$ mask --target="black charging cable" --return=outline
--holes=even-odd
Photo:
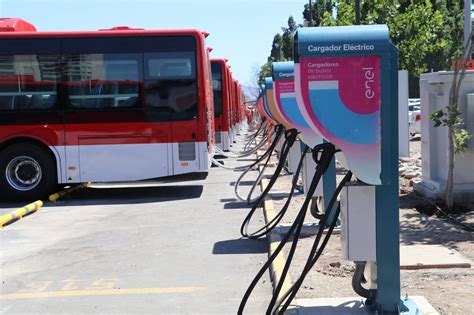
[[[270,160],[272,154],[276,146],[280,140],[284,131],[283,125],[279,124],[275,126],[275,136],[272,143],[265,153],[261,156],[245,170],[242,173],[237,180],[235,184],[234,189],[235,194],[239,200],[243,201],[247,201],[248,205],[254,202],[259,198],[257,197],[253,199],[251,197],[255,188],[260,182],[263,176],[265,170]],[[266,159],[265,163],[260,171],[258,176],[246,198],[241,196],[238,190],[241,182],[248,172],[249,172],[257,165],[264,160]]]
[[[334,207],[338,197],[342,189],[345,185],[352,178],[352,173],[349,171],[344,177],[337,187],[333,194],[323,217],[319,225],[320,227],[310,252],[306,263],[300,276],[299,277],[285,294],[276,302],[283,283],[279,284],[279,290],[275,290],[274,294],[267,310],[267,314],[274,314],[278,312],[278,314],[284,314],[284,313],[296,295],[306,276],[316,263],[323,252],[328,242],[337,223],[340,212],[340,206]],[[333,211],[335,211],[333,219],[330,224],[322,243],[320,247],[318,247],[324,231],[324,227],[327,226],[327,222]],[[280,306],[284,302],[282,309],[278,310]]]
[[[247,203],[250,204],[256,203],[261,204],[280,174],[285,164],[288,155],[290,150],[296,139],[298,133],[295,129],[291,129],[284,132],[285,140],[281,148],[281,152],[279,162],[273,175],[268,185],[262,193],[256,198],[252,200],[251,196],[265,174],[264,173],[270,159],[268,158],[263,167],[257,179],[252,186],[247,198]]]
[[[306,146],[301,157],[296,171],[292,179],[292,185],[287,199],[284,205],[280,211],[266,224],[257,230],[251,233],[248,232],[248,227],[251,220],[256,210],[263,202],[267,194],[268,194],[279,175],[281,170],[276,169],[274,174],[272,180],[275,179],[271,185],[270,184],[272,181],[269,183],[257,202],[254,203],[252,208],[244,220],[241,227],[241,235],[248,238],[255,239],[266,235],[276,227],[284,216],[291,203],[292,198],[295,190],[302,167],[304,158],[309,149],[310,148]],[[280,161],[279,166],[284,164],[287,158],[288,152],[283,152]],[[289,150],[295,141],[293,137],[288,140]]]
[[[301,208],[294,222],[282,239],[273,253],[258,272],[245,292],[238,309],[238,315],[244,314],[243,313],[245,306],[252,292],[258,283],[258,282],[282,250],[294,233],[292,245],[293,250],[292,251],[294,254],[303,225],[305,216],[312,197],[323,175],[329,166],[331,161],[337,150],[333,144],[328,142],[317,145],[313,148],[313,158],[317,164],[316,171],[307,192],[307,195]],[[278,285],[280,287],[278,291],[280,291],[285,277],[288,271],[293,255],[287,257],[287,259],[282,276]]]
[[[289,270],[293,258],[295,254],[301,231],[304,224],[304,219],[306,215],[308,207],[315,191],[307,194],[299,215],[301,215],[295,222],[297,226],[291,247],[289,252],[279,281],[275,289],[267,310],[267,314],[272,314],[273,305],[274,305],[280,293]],[[322,176],[329,166],[332,159],[337,151],[334,145],[330,143],[324,143],[315,147],[312,153],[312,159],[317,163],[316,173],[322,174],[318,177],[322,177]],[[320,221],[320,231],[324,230],[326,222]],[[310,187],[310,189],[316,189],[317,185],[314,187]],[[329,213],[325,214],[327,220]]]

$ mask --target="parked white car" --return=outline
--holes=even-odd
[[[408,100],[408,111],[409,127],[409,131],[411,136],[415,136],[416,134],[420,134],[421,126],[421,114],[420,99],[418,98],[412,98]]]

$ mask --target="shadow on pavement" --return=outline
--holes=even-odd
[[[362,300],[355,300],[351,301],[348,301],[344,303],[337,305],[330,305],[310,306],[306,306],[302,307],[297,305],[297,315],[308,315],[312,314],[325,315],[336,315],[341,314],[339,315],[358,314],[371,314],[361,301]],[[293,315],[294,313],[289,312]]]
[[[246,209],[251,208],[251,205],[247,204],[247,202],[243,201],[236,201],[238,202],[233,202],[225,203],[223,208],[226,209]]]
[[[242,162],[254,162],[257,160],[254,158],[238,158],[237,161]]]
[[[124,203],[124,199],[128,199],[126,203],[137,203],[163,201],[170,201],[180,199],[192,199],[201,197],[203,186],[199,181],[204,182],[208,176],[208,172],[198,172],[138,181],[124,182],[100,183],[92,183],[91,188],[81,189],[67,196],[63,197],[56,203],[50,203],[47,196],[41,200],[45,203],[43,207],[54,206],[63,206],[66,201],[68,205],[120,204]],[[21,208],[34,201],[25,201],[17,202],[3,201],[0,195],[0,215],[10,212],[12,208]],[[79,184],[70,184],[73,187]],[[111,200],[102,200],[107,198]],[[145,201],[142,199],[150,199]],[[175,183],[180,185],[174,185]]]
[[[78,206],[91,205],[103,205],[148,203],[201,198],[203,190],[203,185],[196,185],[164,186],[142,187],[138,186],[122,187],[84,188],[74,192],[60,199],[55,203],[44,200],[44,207]],[[0,203],[0,208],[8,208],[23,207],[26,203],[23,202],[19,203]]]
[[[224,254],[250,254],[263,253],[267,252],[267,248],[268,244],[266,239],[235,239],[231,240],[219,241],[214,244],[212,253],[217,255]]]
[[[236,202],[239,200],[236,198],[221,198],[220,201],[224,203],[229,202]]]
[[[242,186],[251,186],[253,185],[255,181],[250,180],[248,181],[241,181],[239,185]],[[235,186],[236,182],[234,181],[233,181],[228,184],[231,186]]]

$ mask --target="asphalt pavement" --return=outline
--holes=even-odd
[[[100,185],[78,191],[55,203],[47,202],[39,212],[18,221],[0,231],[0,314],[235,314],[241,299],[248,285],[267,258],[268,245],[266,239],[258,240],[240,239],[239,227],[249,208],[246,204],[236,201],[233,190],[239,172],[213,167],[206,178],[198,179],[187,177],[185,181],[162,183],[151,181],[135,183]],[[270,277],[266,276],[258,285],[246,309],[246,314],[263,314],[271,293]],[[0,204],[3,213],[23,205],[17,204]],[[231,166],[246,164],[249,160],[237,162],[227,159],[224,164]],[[263,224],[263,218],[260,214],[253,227]],[[243,186],[244,192],[250,186]]]

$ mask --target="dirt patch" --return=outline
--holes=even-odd
[[[413,192],[413,184],[420,180],[421,172],[420,143],[419,139],[411,143],[411,155],[407,158],[400,159],[400,245],[429,244],[438,244],[456,250],[466,257],[474,261],[474,240],[472,232],[468,231],[469,227],[473,227],[474,221],[474,204],[469,204],[458,207],[458,212],[446,217],[439,209],[439,203],[421,198]],[[401,295],[420,295],[425,296],[440,314],[474,314],[472,299],[474,295],[474,269],[438,269],[409,271],[401,270]],[[356,296],[351,287],[351,280],[354,269],[354,263],[341,258],[340,235],[333,235],[318,262],[306,278],[303,285],[298,293],[297,298],[312,298]],[[297,279],[303,268],[315,237],[304,237],[299,240],[297,251],[290,269],[290,275],[293,280]],[[274,197],[274,208],[277,213],[286,201],[285,194],[279,192],[288,191],[291,185],[291,175],[279,179],[278,192]],[[302,205],[304,198],[303,194],[296,194],[282,223],[292,223]],[[344,170],[341,166],[337,165],[338,181],[343,176]],[[319,222],[308,213],[305,220],[309,223]],[[289,250],[289,244],[285,249],[287,255]]]

